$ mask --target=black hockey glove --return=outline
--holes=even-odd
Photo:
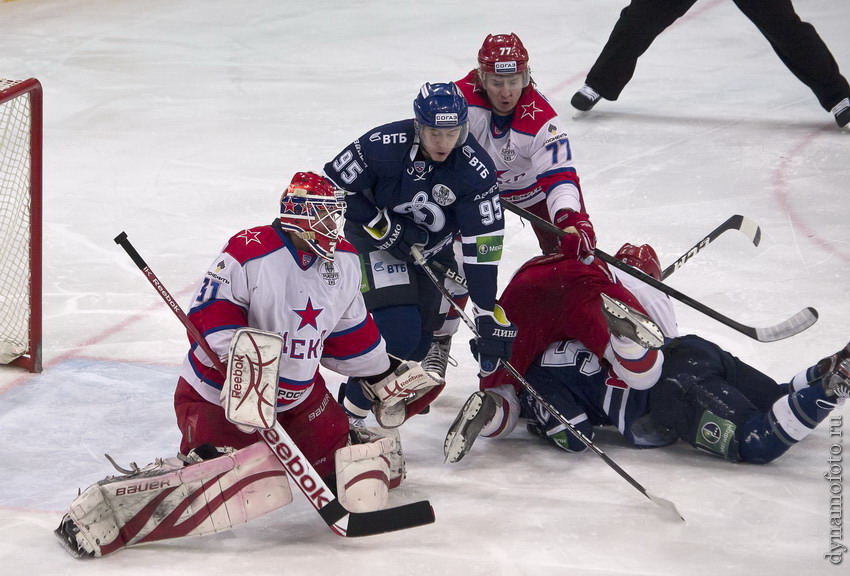
[[[479,377],[485,377],[495,372],[499,365],[500,360],[509,360],[511,355],[513,342],[517,334],[517,328],[507,318],[502,308],[497,305],[493,313],[476,310],[475,322],[478,338],[470,340],[470,347],[473,355],[479,362]]]
[[[429,239],[428,232],[409,219],[402,216],[393,214],[392,220],[385,208],[370,222],[364,228],[371,238],[376,249],[386,251],[396,258],[403,261],[413,261],[409,251],[413,245],[426,245]]]

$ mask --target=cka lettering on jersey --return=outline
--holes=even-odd
[[[326,487],[321,480],[312,476],[315,472],[309,464],[305,465],[302,461],[303,457],[296,447],[289,445],[274,428],[260,431],[267,444],[290,475],[318,511],[328,504],[334,498],[326,493]]]
[[[323,342],[325,331],[318,337],[314,338],[292,338],[288,332],[283,333],[282,357],[286,356],[295,360],[305,360],[320,359],[323,348]]]

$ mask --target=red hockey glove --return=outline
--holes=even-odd
[[[595,232],[587,214],[568,210],[560,210],[554,220],[555,225],[567,232],[560,240],[560,248],[562,253],[568,257],[580,260],[585,264],[590,264],[593,260],[596,243],[596,237]]]

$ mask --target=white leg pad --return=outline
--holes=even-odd
[[[175,458],[159,460],[130,475],[107,478],[91,486],[77,497],[71,505],[68,515],[79,529],[76,540],[88,552],[96,556],[102,556],[126,547],[154,541],[193,535],[203,535],[223,531],[256,518],[291,503],[292,497],[285,470],[264,442],[258,442],[244,449],[213,459],[185,466]]]
[[[397,460],[401,455],[399,443],[393,438],[383,437],[371,442],[351,445],[338,449],[335,455],[335,461],[337,484],[337,491],[340,502],[349,512],[367,512],[383,509],[387,503],[393,469],[395,467],[390,460]]]

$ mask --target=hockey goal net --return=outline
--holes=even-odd
[[[41,302],[42,230],[41,226],[42,174],[42,87],[36,79],[19,81],[0,78],[0,364],[15,364],[34,372],[41,372]]]

